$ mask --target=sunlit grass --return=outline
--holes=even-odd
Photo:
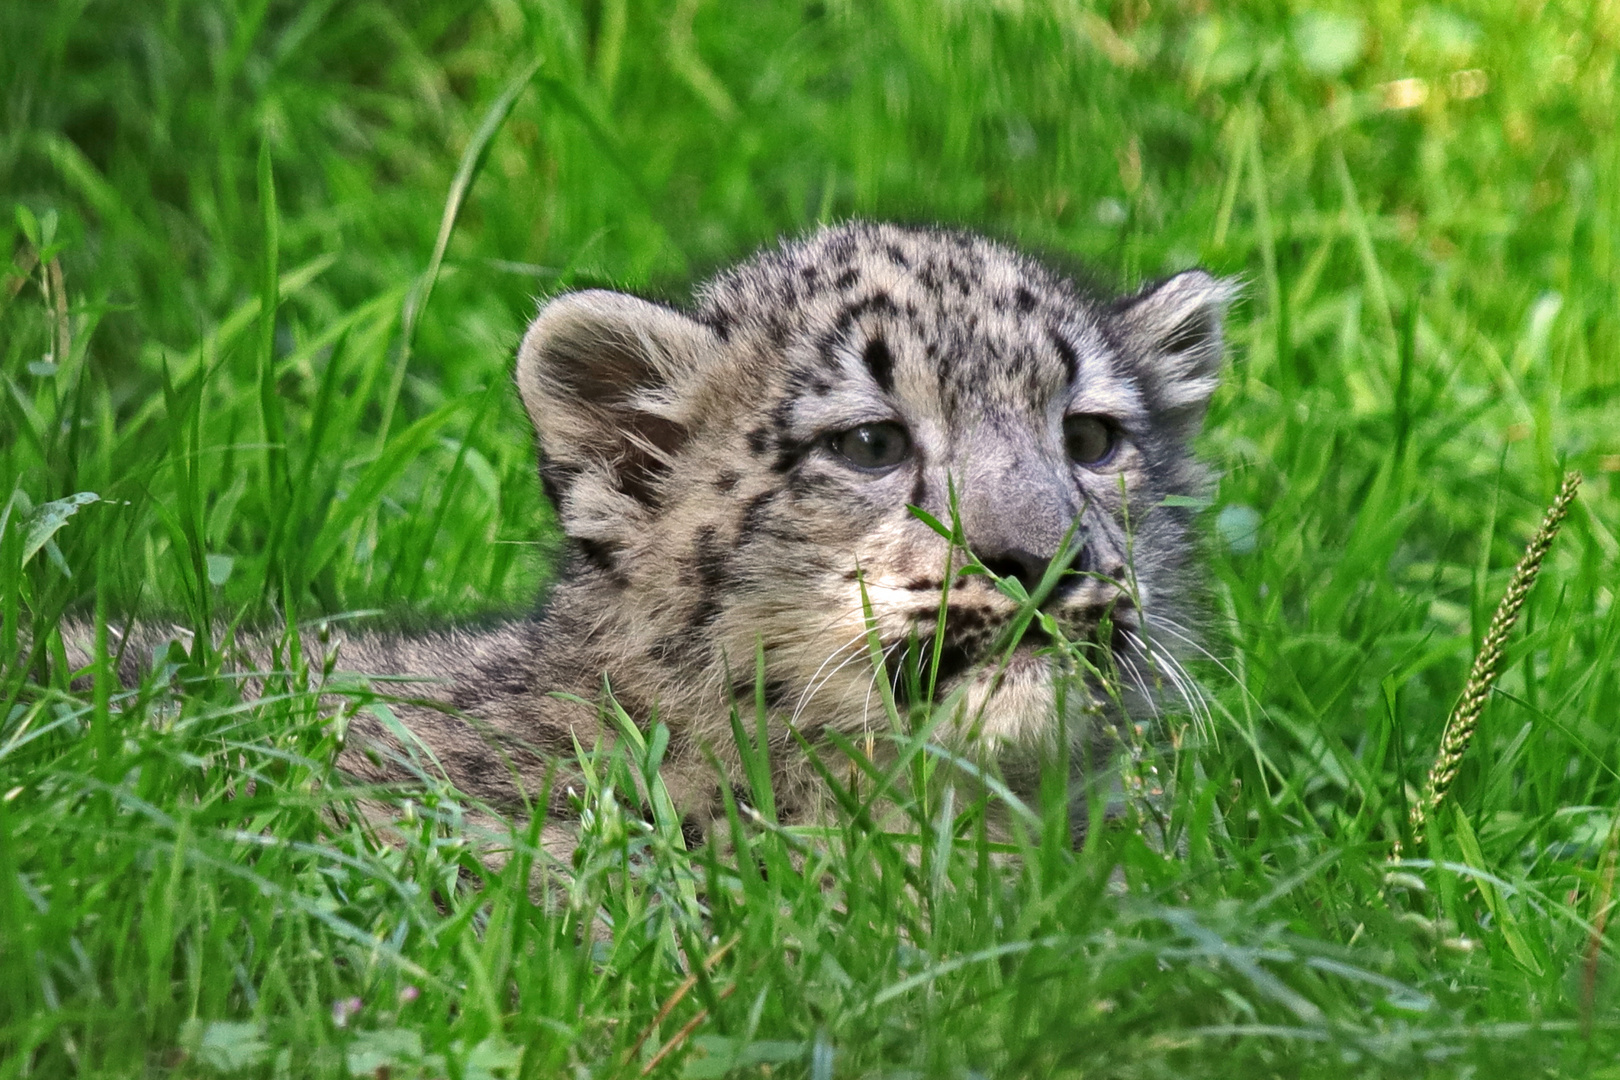
[[[0,196],[12,265],[0,298],[0,1075],[680,1075],[1606,1075],[1620,1067],[1612,911],[1620,805],[1620,171],[1615,13],[1598,5],[1472,5],[1379,15],[1256,7],[854,4],[340,4],[285,7],[189,0],[168,5],[0,5],[5,107]],[[371,609],[422,620],[528,608],[559,547],[507,369],[537,294],[598,283],[680,298],[703,273],[783,233],[852,215],[950,221],[1007,236],[1124,287],[1196,262],[1246,279],[1229,370],[1200,447],[1221,478],[1206,524],[1210,587],[1191,654],[1214,720],[1202,736],[1174,696],[1131,767],[1165,782],[1154,830],[1048,784],[1023,812],[998,805],[899,714],[887,749],[909,767],[828,769],[841,825],[821,832],[777,827],[752,702],[732,725],[751,784],[731,794],[725,840],[691,853],[657,796],[658,729],[590,758],[581,855],[558,866],[536,847],[542,821],[493,818],[430,776],[412,792],[355,792],[330,767],[348,713],[388,703],[361,693],[323,702],[324,657],[286,649],[255,700],[208,643],[171,651],[141,688],[122,688],[99,663],[72,689],[57,628],[65,612],[102,627],[136,610],[185,624],[272,627]],[[1506,643],[1491,695],[1418,849],[1405,826],[1519,555],[1567,469],[1588,477]],[[360,794],[395,804],[391,837],[353,809]],[[1069,814],[1095,818],[1076,849]]]

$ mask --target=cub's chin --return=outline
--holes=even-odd
[[[1049,646],[1028,643],[1019,645],[1005,661],[979,664],[951,681],[936,697],[952,714],[941,736],[961,750],[1003,757],[1037,757],[1055,752],[1064,735],[1072,747],[1101,723],[1106,697],[1074,670],[1072,663],[1055,654]]]

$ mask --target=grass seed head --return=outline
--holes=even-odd
[[[1421,846],[1424,826],[1445,796],[1458,771],[1497,676],[1508,637],[1583,479],[1577,471],[1565,473],[1561,487],[1515,568],[1508,587],[1493,616],[1462,693],[1446,723],[1438,754],[1427,776],[1422,796],[1411,808],[1410,823],[1415,848]],[[1400,854],[1398,841],[1395,854]]]

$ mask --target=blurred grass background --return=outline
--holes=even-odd
[[[811,1075],[1368,1075],[1413,1071],[1620,1076],[1609,910],[1614,900],[1620,706],[1620,142],[1615,133],[1620,4],[1605,2],[1379,4],[699,2],[112,0],[0,5],[0,224],[12,264],[0,293],[0,673],[0,1075],[187,1073],[472,1075],[801,1073]],[[397,849],[331,817],[333,740],[300,665],[253,708],[217,681],[188,694],[71,693],[52,631],[65,610],[272,621],[372,608],[439,618],[526,608],[557,550],[508,364],[538,295],[598,283],[680,300],[702,275],[781,235],[853,215],[971,225],[1086,267],[1121,288],[1198,262],[1249,283],[1232,325],[1233,359],[1201,448],[1222,477],[1209,520],[1211,660],[1199,669],[1220,717],[1215,741],[1165,749],[1185,857],[1167,861],[1123,830],[993,867],[965,824],[921,882],[914,847],[851,829],[817,861],[775,853],[764,880],[615,825],[633,761],[591,796],[603,822],[559,909],[533,908],[516,870],[477,893],[452,889],[467,827],[453,792],[423,796],[415,840]],[[1391,878],[1383,862],[1516,555],[1567,467],[1588,481],[1529,605],[1507,669],[1424,858]],[[736,943],[679,996],[690,967],[736,934]],[[677,886],[708,874],[703,910]],[[596,909],[615,912],[614,932],[584,930]],[[94,492],[70,519],[50,504]]]

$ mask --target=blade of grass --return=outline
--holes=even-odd
[[[462,154],[445,201],[433,250],[427,267],[405,300],[401,320],[401,344],[390,383],[384,394],[376,444],[379,454],[388,442],[393,417],[411,357],[417,323],[431,296],[452,234],[466,198],[482,166],[492,142],[522,92],[538,72],[546,57],[542,55],[529,60],[515,72],[485,112]]]

